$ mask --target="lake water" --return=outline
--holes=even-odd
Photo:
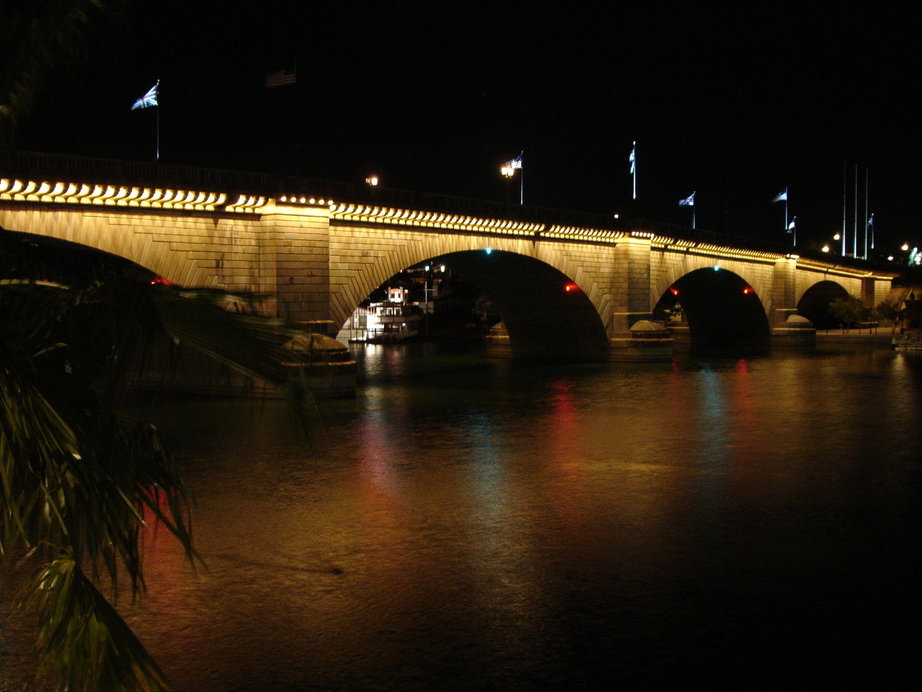
[[[904,675],[918,675],[919,572],[922,484],[922,358],[881,350],[640,364],[538,366],[486,359],[477,353],[439,353],[432,347],[368,346],[361,354],[362,380],[355,400],[324,403],[322,430],[306,445],[281,401],[186,401],[144,410],[169,433],[195,499],[193,534],[206,566],[194,572],[163,533],[149,535],[148,597],[124,612],[180,691],[634,689],[699,686],[753,689],[800,685],[862,689],[902,688]],[[15,689],[24,658],[7,653],[0,689]]]

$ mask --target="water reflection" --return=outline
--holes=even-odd
[[[181,690],[597,689],[597,681],[634,688],[725,682],[743,688],[807,682],[826,685],[844,673],[854,682],[878,687],[914,661],[911,641],[897,633],[920,613],[911,563],[918,556],[920,440],[917,429],[922,383],[917,364],[890,352],[646,364],[525,368],[472,355],[377,348],[364,353],[365,379],[356,401],[324,409],[327,443],[312,450],[296,433],[282,404],[193,403],[149,410],[182,444],[179,457],[195,496],[194,532],[207,568],[192,572],[174,543],[153,535],[147,550],[150,594],[127,615]]]

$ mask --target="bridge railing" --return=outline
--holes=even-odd
[[[541,222],[602,227],[611,227],[611,220],[602,215],[517,205],[448,195],[276,174],[199,167],[152,162],[90,158],[31,152],[0,152],[0,174],[9,177],[39,177],[69,182],[114,184],[195,189],[207,191],[235,192],[273,196],[306,194],[348,202],[417,208],[439,212],[447,212]]]
[[[188,189],[273,196],[305,194],[340,201],[531,222],[544,224],[652,233],[663,237],[782,254],[805,254],[783,244],[740,235],[715,232],[640,218],[617,218],[612,215],[522,205],[431,193],[266,173],[207,168],[157,162],[105,159],[32,152],[0,151],[0,176],[86,183],[100,183]],[[877,263],[851,258],[831,257],[813,253],[816,260],[826,262],[833,261],[844,266],[873,268]]]
[[[130,184],[134,186],[178,187],[211,191],[247,191],[253,193],[272,193],[280,178],[266,174],[194,167],[181,165],[136,161],[77,157],[31,152],[0,152],[0,172],[6,176],[41,177],[70,182],[91,183]]]

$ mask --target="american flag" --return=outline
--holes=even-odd
[[[295,68],[288,68],[279,70],[267,73],[265,80],[265,84],[266,88],[272,88],[287,85],[291,85],[296,84],[296,72]]]

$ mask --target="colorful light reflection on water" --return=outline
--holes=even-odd
[[[922,361],[886,351],[669,364],[523,367],[464,356],[377,347],[364,354],[367,377],[355,401],[328,406],[323,440],[310,449],[277,403],[198,402],[151,411],[182,445],[179,455],[195,497],[194,532],[207,568],[192,573],[177,547],[158,539],[149,554],[149,597],[128,610],[128,618],[181,690],[594,689],[598,678],[633,688],[723,681],[747,689],[795,682],[883,684],[915,666],[913,640],[900,632],[920,615],[912,562],[918,555]]]

